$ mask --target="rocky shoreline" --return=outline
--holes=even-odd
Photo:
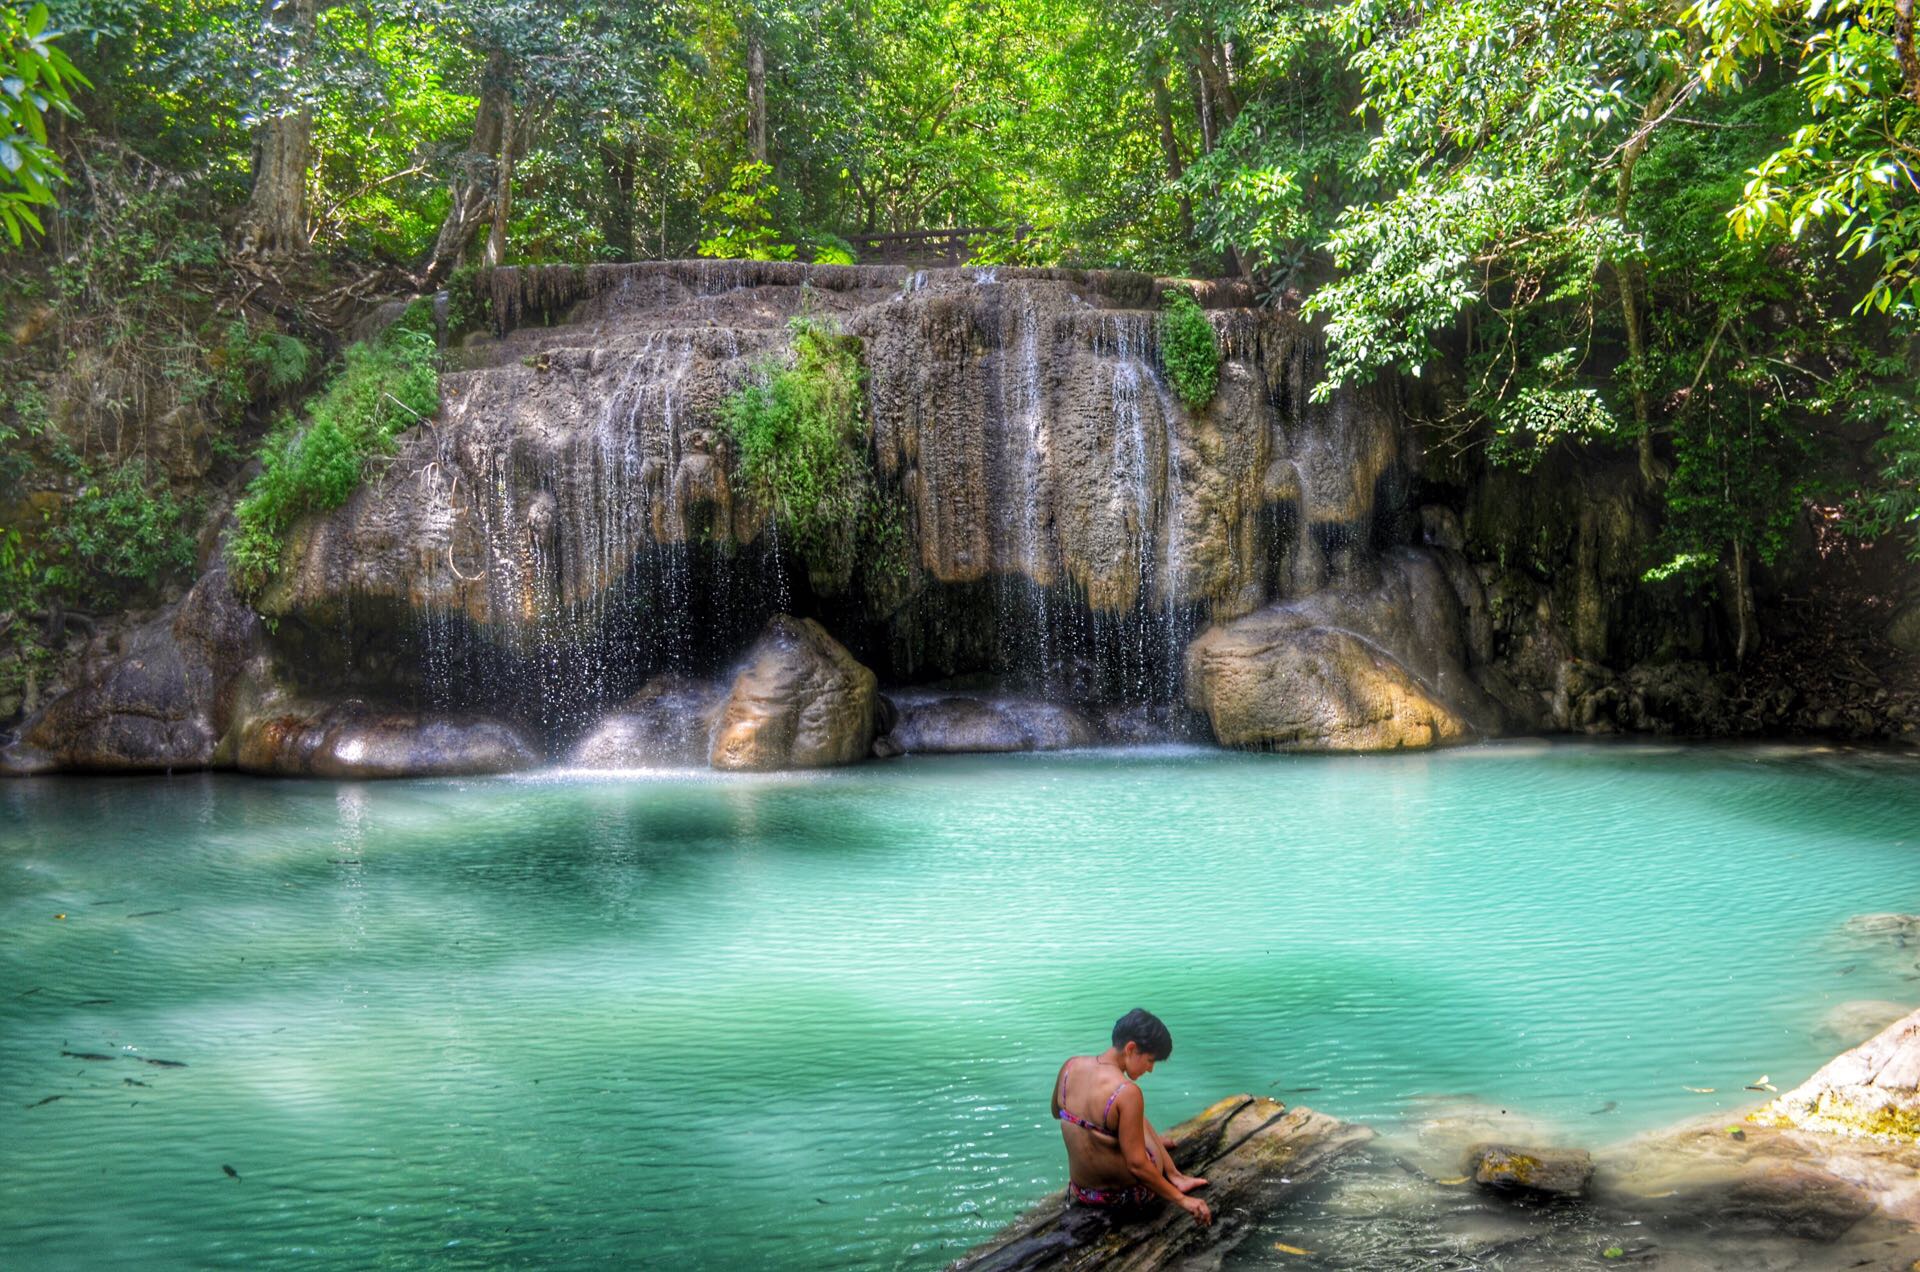
[[[952,1265],[954,1272],[1031,1269],[1273,1266],[1270,1249],[1308,1266],[1392,1268],[1544,1268],[1621,1263],[1668,1268],[1908,1268],[1920,1255],[1920,1011],[1913,1011],[1832,1061],[1799,1087],[1743,1115],[1711,1117],[1599,1149],[1472,1139],[1480,1128],[1466,1118],[1419,1151],[1424,1166],[1368,1130],[1299,1108],[1280,1118],[1280,1105],[1241,1096],[1216,1104],[1172,1133],[1182,1154],[1237,1117],[1260,1130],[1250,1149],[1208,1168],[1222,1222],[1204,1231],[1170,1210],[1130,1224],[1070,1206],[1056,1193]]]

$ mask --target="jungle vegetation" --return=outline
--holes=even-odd
[[[1920,270],[1920,69],[1908,0],[366,0],[5,0],[0,26],[0,603],[17,641],[118,590],[123,604],[155,596],[191,562],[195,511],[242,498],[242,557],[266,573],[273,524],[310,497],[292,489],[298,442],[333,417],[332,397],[300,413],[302,395],[376,372],[395,350],[343,355],[350,326],[375,300],[433,292],[465,266],[721,255],[845,262],[861,233],[971,226],[976,262],[1105,266],[1246,280],[1266,304],[1304,311],[1328,332],[1326,390],[1391,372],[1419,376],[1431,422],[1450,445],[1526,466],[1555,446],[1619,447],[1664,506],[1665,541],[1647,573],[1745,590],[1810,497],[1842,509],[1860,534],[1920,535],[1920,424],[1913,397]],[[732,426],[765,441],[794,413],[777,380]],[[1203,350],[1176,355],[1189,402],[1212,393]],[[376,454],[392,420],[380,419],[340,455]],[[1162,330],[1191,333],[1192,314],[1177,301]]]

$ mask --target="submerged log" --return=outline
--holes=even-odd
[[[949,1272],[1067,1272],[1096,1268],[1106,1272],[1140,1272],[1186,1265],[1190,1260],[1214,1261],[1245,1238],[1262,1216],[1306,1188],[1335,1159],[1374,1137],[1370,1128],[1345,1123],[1305,1108],[1288,1109],[1274,1100],[1239,1094],[1221,1101],[1166,1133],[1181,1171],[1209,1178],[1210,1186],[1198,1194],[1214,1209],[1214,1224],[1203,1229],[1181,1210],[1168,1204],[1123,1216],[1067,1203],[1064,1190],[1049,1196],[1001,1232],[950,1266]]]

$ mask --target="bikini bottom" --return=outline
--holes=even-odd
[[[1068,1191],[1072,1202],[1085,1206],[1112,1209],[1144,1207],[1157,1199],[1156,1194],[1142,1185],[1097,1187],[1083,1187],[1070,1181]]]

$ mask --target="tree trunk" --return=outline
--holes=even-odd
[[[1191,83],[1197,117],[1200,124],[1203,154],[1211,154],[1215,148],[1216,136],[1216,127],[1211,95],[1205,80],[1198,71],[1195,62],[1189,61],[1189,79]]]
[[[492,199],[492,221],[484,262],[490,267],[496,267],[505,263],[507,223],[509,213],[514,159],[514,109],[512,100],[509,95],[503,105],[500,155],[496,170],[496,182]]]
[[[481,85],[472,142],[450,184],[450,203],[435,243],[420,273],[422,289],[435,289],[458,266],[479,226],[486,223],[497,179],[490,160],[499,154],[504,143],[503,124],[510,114],[506,54],[497,51],[489,55]]]
[[[1743,540],[1736,538],[1734,542],[1734,581],[1737,634],[1735,655],[1736,665],[1742,664],[1753,643],[1752,602],[1750,568]]]
[[[1627,338],[1639,466],[1643,481],[1650,487],[1665,479],[1667,472],[1654,451],[1650,419],[1650,399],[1645,380],[1645,315],[1639,296],[1644,277],[1644,262],[1637,256],[1614,262]],[[1641,125],[1622,148],[1619,172],[1616,183],[1616,218],[1623,235],[1627,227],[1635,166],[1651,141],[1655,127],[1682,88],[1681,82],[1671,79],[1654,93],[1644,110]]]
[[[1170,184],[1177,186],[1184,174],[1178,142],[1172,122],[1170,96],[1164,72],[1156,71],[1150,78],[1162,148]],[[1179,196],[1183,234],[1185,240],[1190,243],[1194,235],[1191,198],[1183,191]]]
[[[1217,134],[1213,95],[1205,77],[1197,70],[1197,59],[1189,59],[1189,74],[1202,133],[1203,153],[1211,154],[1216,146]],[[1240,258],[1232,246],[1228,244],[1223,250],[1223,266],[1229,276],[1239,277],[1242,271]]]
[[[1217,115],[1217,128],[1220,133],[1231,125],[1240,108],[1227,67],[1226,52],[1217,35],[1209,28],[1205,38],[1196,44],[1195,61],[1200,74],[1204,78]]]
[[[248,203],[235,232],[236,251],[241,255],[270,256],[297,254],[307,248],[306,187],[312,149],[312,114],[300,98],[298,79],[311,50],[317,13],[317,0],[267,0],[261,24],[291,82],[291,98],[255,128],[252,143],[253,181]]]
[[[635,145],[630,140],[618,146],[603,142],[600,147],[603,177],[609,210],[603,230],[607,242],[622,262],[636,260],[638,253],[638,232],[636,226],[637,154]]]
[[[1914,0],[1895,0],[1893,38],[1897,57],[1906,89],[1920,105],[1920,54],[1916,54],[1913,14]]]
[[[756,25],[749,30],[748,43],[749,145],[753,159],[759,163],[767,163],[769,155],[767,129],[766,80],[763,36]]]
[[[1252,1234],[1261,1216],[1318,1182],[1318,1176],[1339,1157],[1374,1137],[1372,1131],[1302,1108],[1287,1110],[1276,1101],[1244,1095],[1223,1100],[1166,1134],[1182,1171],[1208,1178],[1211,1185],[1198,1195],[1207,1200],[1216,1217],[1211,1227],[1201,1228],[1183,1211],[1168,1205],[1123,1217],[1092,1208],[1067,1204],[1064,1192],[1051,1195],[990,1240],[951,1265],[949,1272],[1016,1272],[1043,1269],[1053,1272],[1140,1272],[1164,1268],[1213,1267],[1229,1251]]]
[[[1644,483],[1651,487],[1666,475],[1654,449],[1650,423],[1650,399],[1644,381],[1645,339],[1643,317],[1638,301],[1637,288],[1641,271],[1638,261],[1622,261],[1614,263],[1628,346],[1628,370],[1631,377],[1631,394],[1636,428],[1638,465]]]

